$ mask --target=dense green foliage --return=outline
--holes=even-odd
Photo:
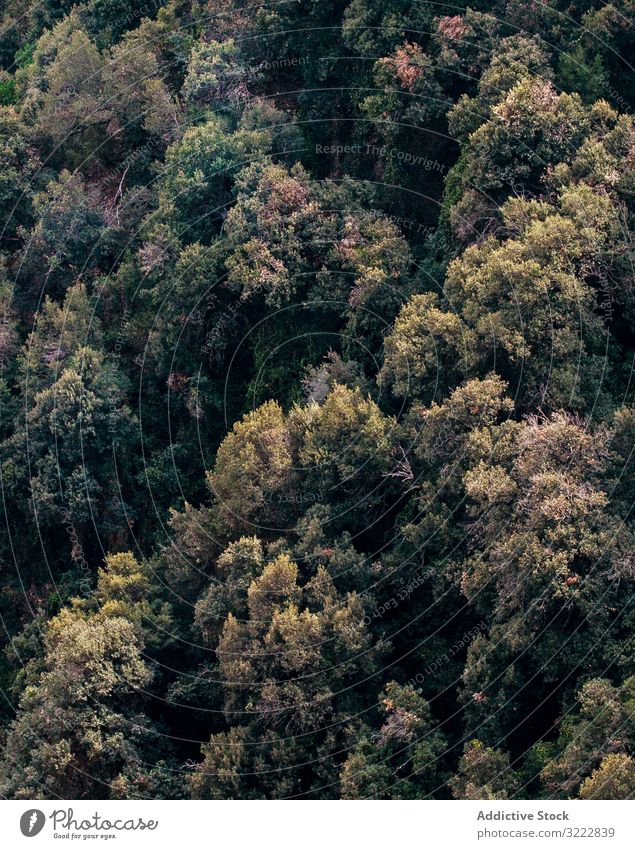
[[[267,5],[233,0],[85,0],[4,0],[0,32],[0,510],[0,795],[11,798],[621,799],[635,797],[635,528],[633,524],[635,300],[631,228],[635,221],[635,72],[626,59],[635,48],[633,1],[428,3],[411,0],[311,0]]]

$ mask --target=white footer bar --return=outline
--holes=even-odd
[[[194,847],[256,847],[260,849],[384,849],[391,846],[400,849],[434,849],[484,847],[589,847],[605,846],[611,849],[632,849],[635,845],[635,802],[581,802],[479,802],[425,801],[403,802],[277,801],[121,801],[0,801],[0,842],[3,847],[40,847],[78,845],[169,848]]]

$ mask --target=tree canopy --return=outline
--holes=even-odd
[[[535,3],[354,0],[262,4],[233,0],[23,0],[7,0],[0,8],[0,505],[0,796],[16,799],[626,799],[635,797],[635,529],[633,522],[635,291],[631,226],[635,217],[634,8],[628,0]]]

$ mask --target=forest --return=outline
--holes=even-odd
[[[635,280],[631,227],[635,222],[635,2],[587,0],[271,0],[1,0],[0,19],[0,797],[6,799],[635,799]]]

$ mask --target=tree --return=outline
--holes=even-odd
[[[122,618],[133,625],[141,643],[150,650],[164,650],[172,645],[175,627],[171,605],[162,599],[155,572],[147,561],[140,563],[129,551],[107,555],[104,568],[98,570],[96,593],[99,609],[94,618],[101,619]]]
[[[633,798],[635,791],[635,762],[632,757],[622,754],[610,754],[605,757],[597,770],[584,781],[580,789],[580,799],[588,799],[621,800]]]
[[[298,458],[306,471],[306,489],[328,500],[338,511],[340,521],[345,514],[348,527],[354,529],[359,521],[367,525],[390,501],[390,475],[397,462],[396,423],[382,413],[373,401],[364,397],[359,389],[352,389],[336,384],[321,405],[312,404],[304,410],[305,428]]]
[[[231,191],[238,170],[253,160],[263,157],[268,151],[270,140],[268,134],[255,130],[238,130],[231,134],[226,120],[219,116],[209,115],[203,124],[189,128],[179,140],[170,145],[166,153],[165,166],[160,189],[160,216],[189,241],[200,240],[206,244],[218,230],[218,224],[226,217],[226,206],[231,199]]]
[[[275,495],[281,492],[289,493],[293,491],[296,475],[294,464],[295,448],[293,438],[282,410],[276,402],[271,401],[244,417],[224,440],[218,451],[214,471],[208,477],[209,485],[220,504],[227,521],[232,525],[240,527],[243,523],[255,521],[264,525],[275,523],[286,511],[281,510]]]
[[[362,740],[348,757],[342,769],[340,778],[343,799],[410,799],[434,797],[439,791],[443,772],[441,767],[445,744],[444,736],[435,726],[428,703],[414,689],[391,682],[386,687],[381,699],[383,723],[378,733],[372,734],[369,729],[363,732]]]
[[[289,169],[277,164],[256,164],[242,173],[238,184],[240,191],[237,203],[227,217],[227,235],[235,247],[227,263],[229,284],[234,286],[244,299],[263,295],[268,303],[278,307],[297,293],[306,291],[325,300],[349,302],[352,308],[366,306],[371,309],[382,303],[392,306],[400,301],[389,290],[399,288],[409,273],[410,257],[406,243],[397,230],[385,217],[358,209],[359,203],[352,184],[318,186],[312,184],[305,169],[299,163]],[[338,303],[335,311],[340,312],[342,308]]]
[[[562,725],[558,746],[559,752],[543,769],[542,776],[545,787],[549,793],[559,798],[569,798],[579,790],[580,798],[628,798],[632,793],[632,758],[633,736],[632,703],[635,680],[629,677],[619,688],[606,679],[592,679],[583,684],[578,694],[578,711],[566,718]]]
[[[245,61],[240,48],[232,38],[222,42],[214,41],[200,43],[196,45],[190,58],[188,73],[183,84],[183,92],[186,99],[192,106],[203,110],[212,109],[217,110],[240,109],[241,103],[245,103],[250,97],[249,87],[257,75],[253,68]]]
[[[37,194],[34,198],[35,223],[28,237],[22,262],[21,281],[26,293],[22,296],[32,303],[44,293],[58,300],[62,299],[63,293],[81,277],[89,277],[103,263],[107,266],[113,244],[111,240],[112,233],[107,226],[103,212],[88,191],[80,176],[63,170],[58,179],[49,183],[46,190]]]
[[[119,140],[123,137],[133,151],[123,159],[124,172],[139,162],[146,164],[143,148],[153,149],[155,155],[164,150],[178,130],[181,117],[179,106],[174,100],[162,75],[163,70],[153,49],[154,45],[141,44],[137,33],[132,33],[111,49],[108,63],[103,69],[105,107],[110,115],[109,131]],[[122,182],[128,174],[124,173],[121,177]],[[136,145],[142,151],[134,150]]]
[[[103,85],[104,60],[97,47],[81,26],[77,14],[72,14],[44,34],[37,44],[33,56],[33,62],[20,71],[20,81],[26,92],[21,113],[32,127],[37,138],[66,165],[72,168],[83,163],[85,158],[92,156],[102,148],[104,139],[99,136],[110,116],[105,100]]]
[[[85,284],[80,282],[73,285],[66,292],[62,305],[50,297],[46,297],[36,318],[35,325],[20,355],[20,381],[23,382],[25,392],[32,396],[45,389],[49,388],[58,377],[65,364],[84,346],[91,344],[98,351],[103,345],[102,323],[95,313]]]
[[[9,105],[1,105],[0,110],[0,209],[3,223],[0,239],[3,246],[8,246],[15,238],[19,228],[29,226],[32,214],[33,182],[38,171],[39,165],[38,157],[29,146],[27,129],[13,107]]]
[[[449,174],[446,183],[446,208],[453,233],[462,244],[472,242],[497,229],[500,221],[497,209],[509,197],[526,195],[530,197],[541,196],[546,185],[555,192],[561,185],[558,179],[560,171],[574,160],[578,151],[588,139],[600,139],[615,128],[619,115],[602,100],[586,108],[577,94],[558,94],[549,80],[524,75],[490,107],[491,118],[485,111],[485,120],[464,139],[465,152]],[[463,101],[457,108],[454,119],[459,136],[469,127],[470,104]],[[540,57],[536,56],[530,63],[539,68]]]
[[[384,363],[380,375],[382,382],[391,387],[394,394],[400,398],[430,400],[452,388],[468,373],[476,355],[476,341],[474,332],[454,313],[441,309],[438,297],[432,293],[415,295],[401,310],[395,322],[393,330],[386,338]]]
[[[27,687],[21,699],[17,717],[10,730],[0,772],[2,795],[25,799],[48,798],[109,798],[109,788],[129,763],[139,759],[139,745],[148,732],[147,721],[134,710],[134,702],[151,680],[151,673],[141,656],[141,646],[131,624],[119,617],[94,620],[66,611],[49,623],[45,640],[45,669],[36,685]]]
[[[122,489],[132,498],[130,452],[133,442],[133,418],[125,402],[126,380],[118,370],[104,360],[104,356],[87,347],[79,347],[63,366],[53,382],[30,399],[27,415],[6,443],[3,468],[4,484],[18,504],[13,521],[20,523],[36,521],[44,538],[50,541],[52,551],[57,551],[56,569],[68,564],[65,555],[71,542],[71,560],[78,566],[87,566],[102,544],[108,547],[127,539],[129,529],[128,518],[132,520],[135,514],[122,498]]]
[[[208,588],[196,603],[194,620],[206,643],[215,648],[229,613],[243,620],[247,615],[247,591],[252,581],[261,573],[264,563],[264,552],[260,540],[255,537],[241,537],[237,542],[230,544],[217,560],[215,573]]]
[[[457,799],[486,800],[512,799],[518,787],[518,783],[510,766],[508,754],[483,745],[480,741],[475,739],[466,744],[464,753],[460,760],[458,772],[450,781],[453,796]]]
[[[273,554],[244,591],[246,581],[231,587],[231,593],[242,593],[243,601],[235,611],[246,611],[244,621],[229,613],[218,642],[217,653],[229,730],[213,734],[203,750],[204,758],[189,783],[196,798],[261,798],[266,787],[271,796],[280,797],[295,792],[312,793],[327,776],[334,780],[334,764],[317,762],[308,770],[300,765],[312,759],[311,753],[331,750],[337,745],[335,729],[359,696],[350,682],[359,678],[359,688],[377,663],[378,651],[372,648],[364,621],[364,604],[354,592],[341,597],[325,569],[319,565],[310,580],[302,579],[298,564],[286,553]],[[253,541],[245,540],[227,553],[234,563],[238,552],[249,550],[249,570],[254,568],[253,552],[257,550]],[[219,596],[208,593],[197,607],[197,616],[216,614],[208,602]],[[254,783],[253,771],[264,774],[262,782]],[[276,769],[284,763],[285,773],[279,776]]]
[[[520,230],[518,235],[501,243],[492,238],[469,248],[449,266],[444,292],[448,301],[476,336],[481,362],[494,366],[505,377],[519,383],[514,389],[524,403],[546,409],[564,406],[575,409],[584,408],[584,398],[600,391],[606,332],[602,319],[596,312],[595,294],[590,284],[594,263],[617,234],[618,224],[610,203],[584,186],[562,190],[557,209],[511,201],[503,210],[508,222]],[[574,350],[583,365],[580,371],[573,364]],[[520,213],[526,216],[522,224],[516,216]]]

